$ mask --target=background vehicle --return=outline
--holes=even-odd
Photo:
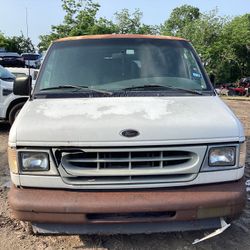
[[[247,78],[243,78],[239,80],[240,81],[236,83],[234,87],[230,87],[229,90],[229,96],[230,94],[232,95],[236,95],[243,96],[247,94],[248,92],[249,87],[250,89],[250,77],[245,77]]]
[[[35,68],[39,68],[41,64],[42,58],[42,56],[40,54],[36,53],[24,53],[20,55],[24,58],[25,62],[25,66],[28,67]]]
[[[22,56],[17,53],[11,52],[0,52],[0,65],[2,65],[4,67],[25,67],[25,62]]]
[[[8,121],[12,124],[26,101],[27,101],[28,97],[29,96],[18,96],[13,94],[13,84],[14,80],[16,77],[25,76],[29,75],[29,69],[27,68],[4,68],[0,65],[0,119]],[[32,85],[34,85],[38,70],[31,69],[30,71],[32,78]]]
[[[248,94],[249,93],[248,89],[250,88],[250,77],[246,77],[239,80],[238,82],[234,83],[217,84],[216,87],[216,89],[217,93],[223,95],[223,94],[231,96],[243,96]]]
[[[6,67],[8,68],[4,68],[6,69],[13,74],[16,78],[20,77],[27,76],[30,74],[32,78],[32,86],[34,86],[38,75],[39,71],[38,69],[28,68],[20,68],[10,67],[12,68]]]

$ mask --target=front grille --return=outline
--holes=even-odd
[[[168,147],[132,148],[112,148],[90,149],[86,148],[76,149],[58,149],[55,151],[55,155],[58,162],[60,174],[66,183],[77,185],[106,185],[104,184],[114,185],[134,183],[140,184],[144,183],[157,183],[187,181],[194,179],[198,172],[207,147],[203,146],[198,146],[196,147]]]

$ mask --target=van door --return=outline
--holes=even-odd
[[[8,71],[8,70],[1,66],[0,67],[0,118],[4,118],[6,117],[7,103],[8,102],[7,100],[12,93],[13,91],[13,84],[15,77],[15,76]]]

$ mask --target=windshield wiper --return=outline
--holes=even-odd
[[[149,84],[147,85],[142,85],[129,87],[121,89],[122,90],[128,91],[132,90],[141,89],[147,89],[160,88],[173,90],[177,90],[186,92],[198,95],[203,95],[203,93],[201,91],[188,89],[175,87],[173,86],[165,85]]]
[[[112,95],[112,92],[91,88],[88,86],[69,85],[61,85],[53,87],[52,87],[40,89],[40,91],[54,90],[61,89],[71,89],[69,88],[76,89],[78,91],[91,91],[93,92],[105,94]]]

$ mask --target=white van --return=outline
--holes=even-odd
[[[20,111],[24,104],[27,100],[29,96],[22,96],[14,95],[13,92],[13,87],[14,79],[17,77],[27,76],[30,74],[32,78],[32,86],[34,86],[35,82],[38,72],[38,70],[31,69],[25,68],[3,68],[0,64],[0,119],[3,120],[7,121],[11,124],[12,124]]]
[[[33,92],[12,126],[9,137],[9,165],[13,184],[9,194],[9,202],[15,218],[31,222],[36,233],[127,233],[181,231],[217,227],[221,226],[221,221],[230,221],[242,212],[245,202],[244,174],[245,156],[245,138],[242,126],[238,119],[216,94],[204,69],[200,60],[189,42],[183,39],[174,37],[135,35],[100,35],[65,38],[54,42],[46,55]],[[30,95],[30,77],[16,79],[13,92],[20,95]]]
[[[14,75],[0,65],[0,120],[10,121],[11,125],[14,121],[17,115],[28,98],[28,96],[18,96],[13,94],[13,85],[15,77],[15,75]]]

